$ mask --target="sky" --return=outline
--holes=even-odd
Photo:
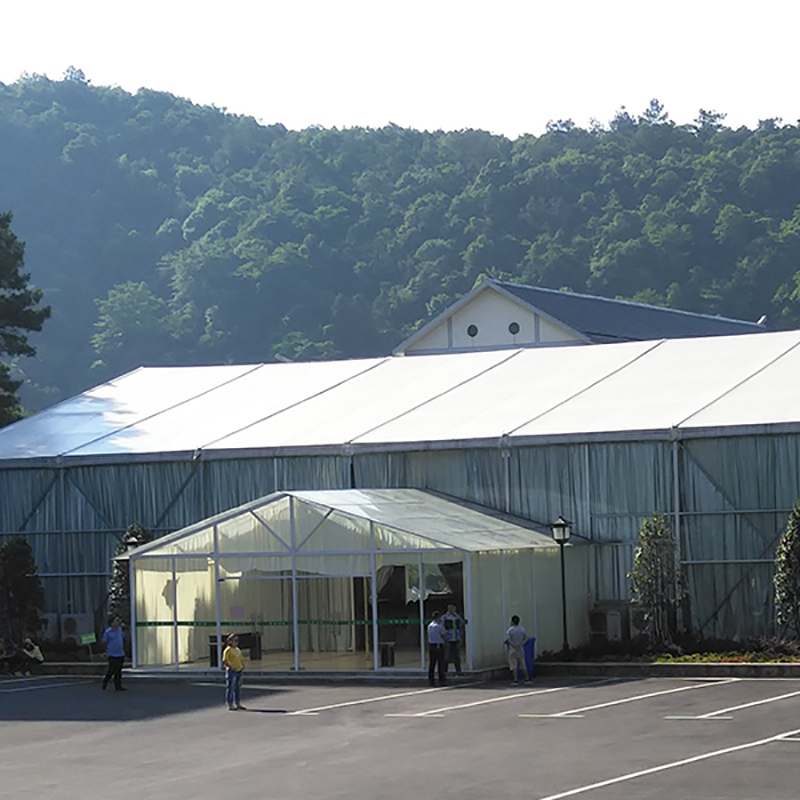
[[[724,0],[637,0],[402,0],[229,0],[225,2],[173,0],[101,1],[28,0],[4,4],[0,17],[4,33],[0,57],[0,82],[13,83],[24,71],[61,79],[68,65],[81,69],[94,86],[118,86],[132,93],[145,86],[292,129],[396,125],[424,130],[484,129],[513,139],[524,133],[542,134],[549,120],[570,119],[584,128],[593,119],[606,125],[621,107],[638,116],[657,97],[676,124],[690,123],[701,109],[726,113],[726,125],[755,127],[761,119],[778,117],[793,125],[800,117],[800,93],[796,92],[797,60],[796,32],[800,21],[800,3],[761,0],[755,4]]]

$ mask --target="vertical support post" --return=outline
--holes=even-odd
[[[206,476],[205,463],[202,459],[202,450],[198,450],[196,454],[196,458],[198,461],[198,474],[200,490],[201,519],[204,519],[210,516],[208,507],[206,487]]]
[[[61,464],[61,459],[59,458],[56,466],[58,478],[58,516],[59,548],[65,563],[70,563],[71,558],[67,551],[68,544],[66,534],[67,523],[66,518],[66,492],[65,469]],[[71,597],[71,579],[67,577],[58,577],[61,590],[60,605],[61,610],[66,606],[66,612],[73,612]]]
[[[680,578],[681,574],[682,549],[681,542],[682,533],[681,528],[680,471],[680,447],[677,429],[673,428],[671,432],[672,436],[671,446],[673,481],[673,521],[676,545],[675,556],[675,565],[676,573]],[[679,602],[676,610],[678,628],[681,632],[684,628],[683,611],[683,602]]]
[[[218,528],[214,524],[213,531],[213,548],[215,596],[215,611],[217,662],[218,669],[223,670],[222,659],[222,642],[221,619],[221,601],[220,596],[221,584],[219,560],[219,549]]]
[[[584,483],[585,487],[584,498],[584,510],[585,524],[589,539],[593,539],[592,513],[590,448],[588,444],[582,445],[584,457]],[[589,567],[589,587],[591,596],[596,603],[599,599],[600,595],[598,583],[598,561],[597,548],[592,547],[588,561]]]
[[[179,670],[179,645],[178,622],[177,595],[177,585],[176,560],[173,556],[171,560],[172,583],[173,615],[173,634],[174,662],[176,671]]]
[[[564,542],[559,542],[560,554],[561,582],[562,612],[563,643],[562,647],[565,652],[569,650],[568,635],[567,609],[566,602],[566,584],[565,569]]]
[[[504,513],[511,514],[511,467],[510,463],[511,459],[511,453],[509,449],[504,447],[501,451],[501,456],[503,460],[504,468]]]
[[[426,628],[424,610],[424,582],[423,569],[422,552],[418,551],[418,579],[420,630],[421,644],[421,667],[423,671],[425,670],[427,645]]]
[[[473,611],[472,584],[472,575],[471,552],[466,552],[466,565],[464,585],[465,593],[465,608],[466,622],[464,632],[466,639],[466,657],[468,668],[471,672],[474,668],[474,649],[473,640],[474,636]],[[471,626],[468,633],[467,625]]]
[[[530,550],[531,556],[532,583],[533,601],[533,629],[536,640],[537,652],[538,650],[539,637],[538,628],[538,592],[536,572],[536,558],[537,550]]]
[[[129,575],[130,609],[131,629],[130,627],[132,665],[135,670],[138,666],[137,631],[136,606],[136,587],[134,561],[131,559],[128,563]]]
[[[292,581],[293,627],[294,649],[294,671],[299,673],[300,667],[299,636],[298,605],[297,572],[296,556],[297,557],[296,535],[295,518],[295,498],[290,496],[289,500],[290,508],[290,537]]]
[[[680,492],[679,447],[678,439],[674,438],[672,442],[672,460],[673,482],[673,522],[676,538],[676,550],[678,561],[680,564],[681,552],[681,525]]]
[[[504,630],[508,623],[508,615],[505,580],[505,568],[503,551],[500,551],[499,555],[501,578],[501,611],[503,619],[501,622],[500,630]]]
[[[371,597],[372,612],[373,618],[372,622],[373,636],[373,668],[376,672],[379,667],[378,615],[377,596],[377,578],[374,524],[370,519],[370,557],[372,578]]]

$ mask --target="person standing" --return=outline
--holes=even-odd
[[[524,647],[529,638],[526,629],[520,625],[520,619],[517,615],[513,615],[511,619],[511,624],[506,633],[505,643],[508,649],[508,662],[512,677],[512,685],[518,685],[518,675],[521,670],[523,674],[526,682],[530,680],[525,656]]]
[[[121,626],[122,622],[119,617],[114,617],[102,635],[102,639],[106,646],[106,652],[108,660],[108,668],[102,683],[102,689],[105,690],[109,682],[113,678],[115,691],[127,691],[122,685],[121,678],[125,655],[124,648],[124,633]]]
[[[446,639],[445,650],[445,672],[447,672],[450,663],[454,664],[455,671],[458,675],[462,674],[460,655],[460,650],[464,632],[464,623],[462,617],[457,613],[455,604],[449,604],[446,613],[442,616],[442,620],[445,630]]]
[[[437,610],[432,613],[432,620],[427,627],[427,632],[429,656],[429,662],[428,679],[431,686],[435,686],[434,676],[434,672],[438,670],[439,684],[444,686],[446,682],[445,640],[446,634],[445,629],[440,620],[440,614]]]
[[[231,634],[226,638],[226,646],[223,652],[222,659],[226,674],[226,701],[228,705],[228,711],[245,710],[241,702],[241,687],[244,668],[243,654],[238,645],[238,636]]]

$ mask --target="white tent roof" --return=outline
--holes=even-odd
[[[0,430],[0,460],[75,457],[149,458],[203,450],[207,457],[245,451],[294,453],[367,449],[448,447],[502,441],[517,443],[596,437],[623,439],[732,432],[800,430],[800,331],[692,339],[682,339],[575,347],[546,348],[326,362],[210,367],[142,368]]]

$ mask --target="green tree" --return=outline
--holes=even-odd
[[[653,514],[644,520],[635,552],[633,568],[628,577],[631,582],[632,599],[644,612],[651,641],[656,647],[672,643],[677,629],[678,608],[682,598],[682,580],[677,561],[677,541],[665,514]]]
[[[18,241],[11,229],[12,213],[0,214],[0,359],[4,356],[34,356],[36,351],[28,341],[27,333],[40,330],[45,319],[50,316],[50,307],[37,308],[43,294],[42,290],[31,288],[29,284],[30,276],[22,272],[24,260],[24,244]],[[22,411],[16,393],[22,382],[12,380],[9,365],[0,360],[0,423],[1,427],[22,417]]]
[[[790,513],[787,525],[776,550],[774,584],[775,594],[776,616],[778,623],[787,625],[794,630],[796,635],[800,635],[800,499]]]
[[[20,642],[28,635],[36,635],[43,625],[41,614],[44,606],[44,594],[31,548],[23,537],[15,537],[0,547],[0,625],[11,638]]]
[[[101,315],[95,326],[98,332],[93,336],[91,341],[96,353],[105,362],[112,359],[118,372],[121,368],[130,369],[146,364],[158,363],[167,355],[170,344],[169,321],[169,311],[165,302],[154,294],[146,282],[128,282],[110,289],[106,299],[95,300]]]

